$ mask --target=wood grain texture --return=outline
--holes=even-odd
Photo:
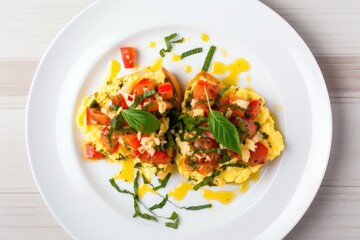
[[[304,0],[300,1],[292,0],[263,0],[263,2],[279,14],[292,25],[297,32],[302,36],[314,54],[319,55],[360,55],[360,2],[357,0]],[[93,0],[64,0],[60,1],[52,0],[33,0],[29,1],[21,0],[12,0],[14,1],[1,0],[0,17],[0,59],[21,59],[25,58],[36,59],[41,57],[51,41],[70,19],[85,7],[95,1]]]
[[[358,130],[360,125],[360,0],[263,0],[263,2],[287,20],[301,36],[315,55],[325,78],[331,99],[333,115],[333,143],[328,168],[317,196],[304,216],[285,239],[360,239],[360,134]],[[32,177],[26,154],[24,132],[25,110],[30,84],[38,62],[51,41],[73,16],[94,1],[90,0],[27,0],[0,0],[0,123],[2,127],[0,131],[0,239],[71,239],[57,222],[45,205],[39,194]]]

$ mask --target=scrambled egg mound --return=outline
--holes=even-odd
[[[173,81],[173,76],[163,68],[155,71],[146,70],[121,77],[116,77],[120,67],[117,61],[113,60],[109,62],[108,69],[104,82],[94,94],[83,98],[77,112],[76,121],[78,127],[86,136],[86,140],[91,148],[85,148],[84,157],[89,159],[106,158],[112,162],[116,162],[130,158],[129,156],[134,159],[134,164],[142,173],[146,178],[151,179],[156,174],[160,178],[165,177],[171,170],[173,166],[173,149],[166,146],[167,141],[166,136],[169,126],[169,120],[168,113],[177,107],[177,102],[180,101],[181,97],[173,83],[171,83],[173,96],[169,99],[165,99],[158,91],[159,85]],[[135,89],[140,82],[145,80],[151,83],[152,89],[155,93],[145,98],[137,105],[135,109],[151,112],[160,121],[160,125],[157,131],[147,134],[135,131],[127,126],[126,122],[122,122],[122,126],[115,130],[111,130],[113,125],[116,125],[116,118],[120,116],[121,111],[131,106],[141,95],[136,93]],[[150,89],[147,84],[139,90],[142,94]],[[114,96],[117,97],[114,101]]]
[[[213,76],[205,72],[201,72],[188,84],[182,105],[182,116],[184,125],[184,129],[176,132],[176,142],[180,150],[176,156],[175,160],[180,174],[193,184],[197,184],[209,178],[211,179],[210,184],[214,185],[221,186],[227,183],[242,183],[248,179],[250,175],[257,172],[260,168],[266,164],[267,160],[272,160],[281,154],[284,148],[284,141],[281,133],[275,127],[275,123],[268,108],[266,108],[264,99],[252,90],[239,87],[234,85],[226,86],[220,82]],[[209,126],[207,119],[209,112],[209,108],[205,94],[208,94],[212,110],[221,112],[225,117],[238,128],[241,147],[241,153],[235,153],[226,148],[216,141],[209,130]]]

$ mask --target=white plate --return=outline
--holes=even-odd
[[[203,239],[218,239],[222,237],[248,239],[276,239],[284,237],[297,223],[312,201],[320,185],[327,165],[330,149],[332,128],[330,104],[325,84],[317,63],[307,47],[298,35],[282,18],[258,1],[250,1],[183,0],[179,1],[151,0],[128,1],[109,0],[97,2],[78,15],[57,37],[51,45],[42,60],[34,77],[27,106],[26,135],[28,153],[33,174],[40,191],[48,206],[61,224],[76,239]],[[179,77],[183,86],[200,68],[208,48],[212,44],[219,46],[214,59],[229,61],[239,57],[247,59],[251,64],[251,82],[240,81],[241,85],[251,86],[266,98],[268,107],[276,114],[278,126],[284,135],[287,148],[282,155],[263,170],[261,178],[256,184],[252,184],[248,192],[236,198],[234,202],[226,206],[215,203],[213,209],[196,212],[180,212],[181,222],[178,230],[167,228],[160,224],[132,217],[132,202],[130,198],[116,192],[108,183],[108,179],[118,170],[117,166],[103,162],[91,163],[83,161],[81,155],[81,138],[74,120],[77,107],[82,97],[93,92],[100,83],[107,61],[112,58],[120,59],[118,46],[131,45],[138,48],[140,65],[145,66],[157,57],[159,48],[163,47],[163,37],[174,32],[184,36],[191,36],[191,40],[175,46],[173,51],[178,52],[200,46],[204,47],[203,53],[176,63],[170,61],[167,55],[164,65]],[[198,193],[193,193],[193,198],[188,197],[182,204],[204,203]],[[210,35],[210,42],[204,43],[198,38],[202,32]],[[187,75],[182,68],[186,64],[193,65],[193,72]],[[148,41],[157,41],[157,50],[147,48]],[[221,54],[221,48],[225,48],[229,54],[225,59]],[[174,187],[179,177],[175,177],[169,184]]]

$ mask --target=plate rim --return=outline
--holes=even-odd
[[[331,149],[332,141],[333,125],[331,104],[329,95],[325,80],[323,76],[320,68],[313,54],[307,45],[301,37],[291,25],[276,12],[265,4],[257,0],[255,4],[259,4],[266,8],[270,11],[285,24],[287,29],[295,33],[297,40],[303,44],[306,50],[307,59],[312,61],[313,65],[316,69],[316,73],[322,79],[318,79],[322,86],[327,99],[326,104],[328,114],[330,117],[328,120],[329,130],[329,137],[326,145],[327,153],[324,159],[321,171],[321,174],[318,174],[318,181],[313,188],[310,196],[307,201],[306,206],[301,209],[304,211],[300,211],[292,222],[292,224],[286,224],[287,228],[283,229],[279,235],[279,231],[276,235],[272,235],[277,238],[283,238],[296,226],[310,206],[314,199],[321,185],[326,171],[329,160]],[[30,113],[30,106],[36,80],[41,70],[49,51],[51,50],[58,39],[68,27],[90,9],[105,0],[96,0],[76,14],[58,33],[47,48],[40,61],[34,75],[29,92],[26,108],[25,119],[25,138],[28,160],[35,183],[45,204],[57,221],[62,227],[72,238],[76,238],[70,230],[63,224],[50,206],[42,188],[39,183],[38,178],[34,170],[34,162],[31,158],[31,151],[29,147],[30,138],[29,133],[29,123],[28,121]],[[301,178],[300,184],[303,179]]]

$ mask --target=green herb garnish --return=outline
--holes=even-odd
[[[227,164],[220,167],[223,169],[224,169],[228,167],[232,167],[245,168],[247,167],[247,164],[241,163],[235,163],[233,164]]]
[[[128,194],[133,196],[135,195],[131,192],[127,190],[120,189],[120,188],[116,183],[114,179],[115,178],[113,178],[109,179],[110,184],[118,191],[118,192]]]
[[[152,114],[143,110],[133,109],[125,109],[121,111],[121,114],[125,121],[133,128],[137,131],[141,132],[142,133],[153,133],[159,129],[160,125],[160,121]]]
[[[167,222],[166,221],[165,226],[176,229],[178,228],[179,221],[178,214],[175,212],[174,211],[169,219],[174,221],[172,222]]]
[[[170,179],[171,175],[171,173],[168,173],[164,179],[160,179],[158,180],[160,184],[161,185],[159,185],[155,187],[153,187],[153,190],[157,191],[158,189],[165,188],[167,184],[169,179]]]
[[[207,72],[210,66],[212,59],[213,56],[215,52],[216,48],[215,46],[211,46],[207,54],[205,61],[203,65],[202,70],[203,71]]]
[[[187,207],[182,207],[182,209],[190,210],[195,211],[204,209],[208,208],[212,208],[212,204],[206,204],[204,205],[193,206]]]
[[[135,98],[134,103],[128,108],[132,109],[135,109],[140,102],[144,99],[149,97],[155,94],[157,92],[154,90],[150,90],[146,91],[141,95]]]
[[[195,149],[194,152],[197,153],[214,153],[221,154],[223,151],[219,148],[212,148],[208,149]]]
[[[173,43],[182,43],[184,40],[184,38],[180,38],[180,39],[172,41],[170,42]]]
[[[151,210],[159,209],[164,207],[168,200],[168,195],[166,195],[160,203],[156,204],[149,208]]]
[[[221,144],[225,147],[231,150],[240,154],[241,150],[240,141],[238,136],[236,127],[223,115],[220,112],[212,110],[209,102],[208,100],[208,105],[210,113],[209,116],[209,126],[212,133],[217,142]],[[209,99],[208,96],[206,88],[204,87],[206,98]]]
[[[95,109],[100,110],[100,106],[98,102],[95,100],[93,100],[90,105],[90,108],[94,108]]]
[[[202,187],[209,184],[214,178],[220,174],[220,171],[214,170],[213,174],[212,175],[205,178],[199,183],[194,186],[193,189],[194,190],[196,191]]]
[[[201,48],[196,48],[185,52],[181,54],[181,59],[185,58],[186,57],[199,53],[201,53],[203,49],[200,47]]]
[[[170,41],[178,35],[175,33],[174,33],[170,35],[165,37],[164,38],[165,43],[167,48],[165,49],[161,49],[159,53],[161,57],[164,57],[166,52],[170,52],[172,49],[172,43],[178,43],[176,42],[180,40]],[[182,39],[181,42],[183,41]]]

